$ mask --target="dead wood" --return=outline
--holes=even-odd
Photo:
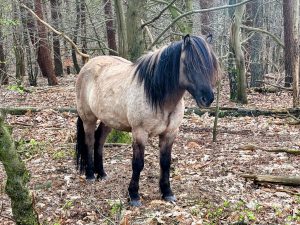
[[[294,177],[286,176],[279,176],[265,175],[247,174],[241,174],[240,176],[247,179],[253,180],[254,182],[263,183],[267,183],[280,184],[290,186],[300,186],[300,177],[298,176],[292,176]]]
[[[278,109],[270,109],[266,110],[254,109],[241,108],[227,107],[219,107],[219,118],[227,117],[228,116],[239,117],[250,116],[255,117],[263,115],[264,116],[294,116],[294,118],[300,117],[300,108]],[[0,107],[0,111],[1,111],[5,114],[19,115],[23,115],[29,112],[34,112],[32,113],[39,112],[45,110],[52,110],[63,113],[64,112],[77,113],[76,108],[68,107],[60,107],[56,108],[44,107]],[[216,112],[216,107],[206,108],[191,107],[185,109],[185,115],[189,115],[193,113],[197,114],[197,115],[201,116],[207,112],[210,116],[215,116]]]
[[[240,145],[239,149],[244,150],[254,151],[259,149],[264,151],[278,153],[287,153],[296,155],[300,155],[300,150],[288,148],[273,148],[269,149],[254,145],[250,144],[247,145],[241,146]]]

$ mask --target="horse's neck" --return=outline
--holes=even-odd
[[[170,112],[174,111],[174,110],[180,102],[182,99],[185,92],[185,90],[183,89],[179,89],[171,95],[167,96],[166,100],[165,98],[164,109]]]

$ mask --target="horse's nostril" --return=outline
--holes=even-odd
[[[204,97],[202,97],[201,100],[203,103],[206,103],[207,101],[208,100]]]

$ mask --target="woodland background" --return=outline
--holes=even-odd
[[[257,181],[253,183],[244,179],[242,174],[271,175],[290,177],[294,181],[293,185],[299,185],[300,112],[299,108],[299,0],[140,0],[44,0],[9,1],[0,0],[0,108],[6,115],[4,120],[0,119],[2,129],[4,122],[12,127],[12,134],[15,144],[6,145],[10,132],[0,130],[0,160],[4,161],[7,148],[21,156],[31,175],[31,179],[22,179],[21,186],[30,188],[29,205],[33,206],[32,217],[37,213],[41,224],[241,224],[296,224],[300,222],[299,189],[287,186]],[[186,114],[174,147],[171,178],[174,191],[178,197],[177,205],[161,202],[157,186],[158,175],[157,140],[152,138],[147,146],[146,165],[142,175],[141,188],[144,206],[139,209],[130,208],[127,203],[127,185],[130,174],[131,149],[128,143],[107,144],[105,163],[110,177],[108,181],[89,184],[77,173],[73,160],[74,153],[76,109],[74,85],[77,75],[87,58],[105,54],[118,55],[133,61],[143,54],[176,40],[187,34],[212,36],[212,44],[221,64],[223,72],[221,82],[220,106],[217,142],[211,140],[216,105],[209,109],[198,110],[190,96],[186,95]],[[14,187],[5,188],[8,173],[1,165],[0,170],[1,185],[0,192],[0,224],[16,224],[17,219],[8,196],[15,195]],[[33,10],[37,16],[56,29],[58,33],[53,32],[36,19],[22,4]],[[73,46],[66,40],[65,35],[75,42]]]

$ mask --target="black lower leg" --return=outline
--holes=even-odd
[[[160,163],[161,171],[160,180],[159,185],[160,183],[160,188],[162,195],[163,198],[170,197],[168,196],[173,196],[173,193],[170,186],[170,180],[169,182],[170,172],[171,154],[171,147],[169,146],[170,147],[166,147],[160,151]]]
[[[129,195],[131,200],[131,204],[135,206],[139,206],[140,204],[139,200],[140,198],[138,191],[139,191],[139,182],[140,174],[143,169],[144,165],[144,152],[145,146],[142,144],[134,143],[133,146],[133,152],[132,167],[133,173],[132,171],[132,176],[128,190],[129,191]]]
[[[103,161],[103,149],[105,141],[107,136],[111,130],[112,129],[108,127],[104,125],[106,124],[100,123],[96,131],[95,132],[95,141],[94,150],[95,148],[94,155],[94,161],[95,173],[99,174],[98,175],[97,178],[105,178],[106,176],[106,174],[104,170]]]

